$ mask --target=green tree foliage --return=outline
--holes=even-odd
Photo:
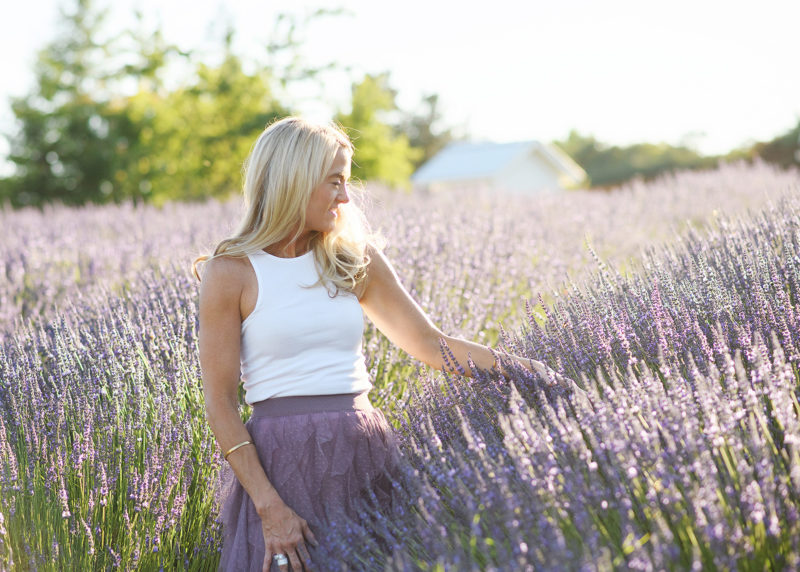
[[[109,45],[97,43],[97,34],[105,14],[94,12],[90,0],[79,0],[74,13],[64,14],[64,31],[54,42],[40,52],[35,71],[36,88],[30,97],[12,99],[12,109],[21,127],[18,133],[10,139],[10,159],[16,166],[16,175],[6,182],[5,190],[13,205],[39,204],[56,200],[78,205],[88,200],[101,199],[100,182],[112,176],[116,141],[109,141],[110,125],[117,119],[107,100],[89,94],[101,94],[115,76],[102,68],[102,62],[108,57]]]
[[[423,151],[412,147],[407,136],[403,133],[397,134],[388,120],[389,115],[398,110],[395,100],[396,93],[389,85],[389,73],[373,75],[368,74],[359,82],[352,86],[351,111],[347,114],[338,113],[336,120],[347,128],[356,148],[353,164],[353,177],[365,180],[380,181],[392,186],[407,188],[415,163],[422,157]]]
[[[243,71],[241,60],[231,51],[232,33],[226,36],[222,62],[217,66],[195,63],[192,78],[183,86],[167,92],[160,78],[170,56],[181,52],[164,42],[160,31],[146,35],[128,33],[135,49],[125,55],[110,42],[98,43],[104,14],[96,12],[90,0],[78,0],[74,13],[67,15],[62,34],[39,54],[35,92],[28,97],[14,100],[12,108],[22,129],[11,140],[11,159],[16,165],[16,174],[0,184],[0,201],[9,201],[12,206],[41,205],[55,201],[71,204],[117,202],[128,200],[160,203],[173,199],[193,199],[225,195],[239,188],[242,161],[259,132],[275,117],[289,113],[271,94],[269,74],[263,67],[250,74]],[[123,93],[122,83],[139,87],[132,95]]]
[[[448,144],[456,138],[450,128],[441,128],[442,116],[440,111],[438,94],[427,94],[422,101],[422,112],[418,114],[408,113],[396,130],[398,134],[405,133],[411,146],[422,151],[414,162],[415,169],[434,156]]]
[[[249,74],[243,71],[241,61],[231,50],[231,34],[226,39],[225,55],[221,64],[213,67],[201,63],[197,67],[195,80],[188,85],[162,96],[149,90],[142,90],[128,101],[128,113],[132,124],[139,126],[140,148],[135,161],[129,161],[125,176],[134,187],[152,194],[152,201],[158,204],[168,200],[203,199],[209,197],[224,197],[241,188],[239,176],[243,161],[260,132],[275,118],[289,113],[271,96],[269,72],[262,70]]]
[[[758,157],[768,162],[773,163],[785,168],[800,165],[800,119],[795,127],[767,142],[759,142],[753,145],[745,154],[750,159]]]
[[[604,187],[616,185],[637,176],[648,180],[662,173],[678,169],[710,168],[717,164],[718,157],[705,157],[693,150],[682,146],[673,146],[663,143],[658,144],[642,143],[624,147],[604,145],[592,136],[585,136],[572,129],[566,140],[554,142],[560,147],[587,172],[593,186]]]
[[[59,36],[38,55],[35,89],[26,97],[14,100],[12,107],[20,130],[10,137],[10,160],[17,166],[14,175],[0,180],[0,204],[43,206],[54,201],[72,205],[140,200],[160,204],[166,201],[223,197],[239,189],[242,163],[261,130],[274,119],[292,112],[282,101],[288,99],[291,85],[324,86],[324,78],[336,65],[310,66],[299,54],[304,30],[314,19],[340,15],[340,11],[323,9],[309,12],[303,19],[279,15],[263,54],[268,63],[244,63],[232,50],[233,32],[227,32],[219,63],[207,64],[165,42],[160,32],[127,31],[102,41],[104,16],[90,0],[72,0],[73,12],[65,14]],[[435,132],[432,125],[439,120],[436,96],[428,96],[429,111],[421,117],[405,116],[414,142],[410,142],[398,117],[402,117],[386,74],[368,75],[353,86],[351,112],[339,115],[338,120],[350,129],[356,148],[354,175],[359,178],[381,181],[396,187],[405,187],[416,164],[442,147],[450,132]],[[163,79],[178,63],[185,80],[166,87]]]
[[[9,138],[11,150],[9,158],[16,166],[16,173],[0,185],[0,203],[8,201],[13,206],[40,206],[55,201],[73,205],[147,198],[147,188],[129,184],[129,167],[142,153],[140,143],[142,128],[129,113],[128,98],[121,94],[125,84],[139,85],[140,89],[157,90],[160,85],[158,74],[170,54],[178,52],[174,47],[165,44],[159,32],[145,36],[127,32],[109,40],[100,40],[106,13],[95,9],[91,0],[77,0],[72,13],[64,13],[63,28],[59,36],[39,53],[35,71],[35,88],[29,96],[12,100],[12,109],[20,126],[19,132]],[[118,44],[125,39],[133,41],[133,50],[126,50]]]

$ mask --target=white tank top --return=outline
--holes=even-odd
[[[356,296],[348,292],[339,292],[333,299],[322,283],[307,289],[319,280],[312,250],[296,258],[282,258],[260,251],[248,256],[257,276],[258,292],[255,308],[242,323],[240,361],[246,402],[250,404],[274,397],[352,393],[372,389],[362,354],[362,340],[364,325],[363,312]]]

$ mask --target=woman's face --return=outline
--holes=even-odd
[[[340,148],[330,169],[320,184],[313,190],[306,209],[304,231],[330,232],[334,230],[338,216],[338,208],[340,204],[350,202],[347,190],[347,182],[349,178],[351,169],[350,164],[350,155],[344,148]]]

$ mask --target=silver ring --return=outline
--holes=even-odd
[[[275,554],[273,558],[276,562],[278,566],[283,566],[287,564],[288,564],[288,559],[286,555],[282,554]]]

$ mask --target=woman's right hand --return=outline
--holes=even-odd
[[[268,508],[261,517],[265,546],[265,556],[262,568],[263,572],[269,572],[274,555],[283,554],[288,558],[289,564],[280,565],[281,572],[288,572],[290,563],[292,572],[308,571],[312,570],[310,556],[305,541],[311,542],[315,546],[319,546],[307,522],[284,503],[280,502]]]

